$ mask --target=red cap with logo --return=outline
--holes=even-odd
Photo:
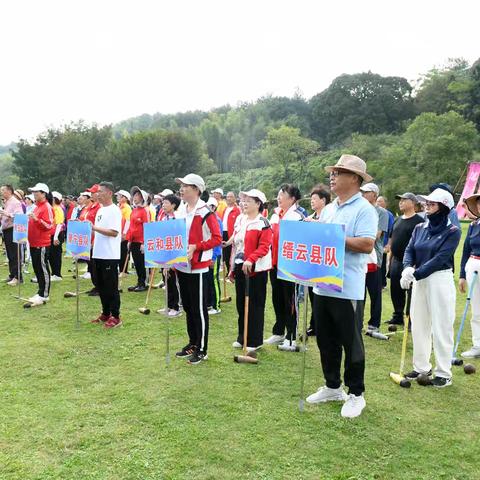
[[[99,185],[98,184],[94,184],[93,186],[86,190],[87,192],[94,193],[98,193],[99,189]]]

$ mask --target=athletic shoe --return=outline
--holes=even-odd
[[[45,301],[45,303],[49,301],[49,296],[45,297],[39,297],[41,298],[44,303]]]
[[[167,309],[165,308],[161,308],[157,310],[157,313],[161,314],[165,314],[167,311]]]
[[[168,316],[174,318],[172,317],[176,317],[182,315],[182,312],[172,309],[170,309],[168,313]]]
[[[31,303],[35,303],[41,301],[42,297],[38,294],[35,294],[35,295],[27,299]]]
[[[80,278],[83,279],[91,279],[91,275],[90,272],[86,271],[88,272],[83,273],[85,274],[80,275]]]
[[[247,345],[246,351],[249,353],[258,351],[259,349],[263,347],[263,345],[259,345],[261,346],[253,347],[248,347]]]
[[[91,320],[91,323],[97,324],[101,323],[105,323],[109,320],[110,316],[111,315],[104,315],[103,312],[100,316],[95,319]]]
[[[36,277],[34,277],[30,279],[30,282],[34,283],[38,283],[38,281]]]
[[[379,327],[376,327],[369,324],[367,327],[367,328],[366,332],[370,333],[374,332],[378,332],[380,331]]]
[[[136,291],[135,290],[138,286],[139,285],[135,285],[133,286],[129,286],[127,290],[130,292]]]
[[[63,279],[62,277],[54,275],[51,276],[51,281],[54,282],[58,281],[62,281]]]
[[[198,352],[195,351],[189,358],[187,363],[191,365],[196,365],[202,362],[203,361],[208,359],[208,356],[205,354]]]
[[[384,323],[392,325],[402,325],[405,323],[402,320],[394,318],[392,318]]]
[[[277,346],[278,350],[285,351],[295,352],[296,350],[296,342],[295,340],[291,340],[285,339],[283,343]]]
[[[433,378],[431,384],[435,387],[439,388],[443,388],[451,385],[452,384],[452,380],[451,378],[447,378],[437,376]]]
[[[462,353],[461,354],[462,357],[467,358],[480,358],[480,347],[473,346],[472,348]]]
[[[110,317],[104,325],[105,328],[114,328],[118,327],[122,325],[122,320],[119,318],[112,316],[110,316]]]
[[[7,282],[7,285],[11,286],[15,286],[18,285],[19,282],[18,282],[17,278],[15,278],[11,279],[11,280]]]
[[[409,379],[410,380],[416,380],[418,376],[419,376],[421,372],[418,372],[414,370],[412,370],[412,371],[406,374],[405,373],[405,378]],[[426,373],[427,376],[430,377],[432,376],[432,370]]]
[[[354,418],[359,416],[362,412],[366,405],[366,403],[363,394],[357,396],[353,394],[349,394],[347,399],[342,407],[341,412],[341,416],[345,418]]]
[[[232,347],[235,348],[243,348],[243,346],[240,342],[236,341],[235,340],[232,344]]]
[[[99,292],[95,289],[97,288],[92,288],[88,293],[87,295],[90,296],[99,296]]]
[[[153,288],[157,289],[158,288],[163,288],[165,284],[163,283],[165,282],[161,281],[160,282],[153,285]]]
[[[348,397],[346,393],[342,387],[335,389],[330,388],[326,386],[323,386],[314,393],[310,395],[306,398],[306,401],[311,404],[322,403],[332,401],[346,401]]]
[[[196,348],[194,345],[188,344],[186,346],[182,348],[182,350],[176,353],[176,357],[181,358],[188,358],[194,354],[196,350]]]
[[[273,335],[267,339],[264,340],[264,343],[270,345],[277,345],[281,344],[285,340],[285,336],[283,335]]]
[[[221,309],[217,309],[211,308],[208,310],[208,314],[210,315],[214,315],[219,314],[221,313]]]
[[[14,277],[9,277],[11,276],[7,277],[4,281],[4,283],[9,283],[13,278]]]
[[[138,285],[140,286],[136,286],[133,291],[136,292],[142,292],[147,290],[147,287],[144,285]]]

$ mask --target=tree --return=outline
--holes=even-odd
[[[336,78],[328,88],[310,100],[312,111],[312,129],[315,136],[320,140],[322,144],[331,145],[343,140],[353,133],[373,134],[398,132],[402,130],[404,122],[413,116],[412,88],[406,79],[399,77],[385,77],[370,72],[352,75],[342,75]]]

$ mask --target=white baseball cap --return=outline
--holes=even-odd
[[[251,190],[243,192],[239,192],[242,194],[246,196],[254,198],[258,198],[262,203],[266,203],[267,201],[267,199],[264,193],[257,189],[251,189]]]
[[[217,188],[213,190],[212,193],[212,194],[214,193],[218,193],[223,196],[224,194],[224,193],[223,189],[219,188]]]
[[[121,195],[127,198],[129,202],[131,200],[131,196],[130,193],[123,189],[118,191],[114,194],[119,195]]]
[[[380,190],[378,186],[376,184],[372,183],[367,183],[360,187],[360,189],[361,191],[366,192],[373,192],[378,196],[380,192]]]
[[[181,177],[174,179],[178,183],[182,183],[186,185],[193,185],[197,187],[200,191],[202,194],[205,190],[205,183],[202,177],[196,174],[191,173],[182,178]]]
[[[172,190],[168,189],[164,189],[159,195],[163,197],[167,196],[168,195],[173,195],[174,192]]]
[[[215,207],[218,207],[218,203],[216,199],[213,197],[209,197],[208,201],[207,202],[206,201],[207,205],[211,205]]]
[[[454,201],[453,197],[450,193],[443,189],[437,188],[427,196],[423,195],[418,195],[417,197],[422,203],[427,201],[440,203],[446,206],[450,209],[452,209],[454,205]]]
[[[62,200],[62,194],[57,191],[53,191],[52,194],[53,198],[60,200]]]
[[[50,192],[49,188],[46,184],[42,183],[37,183],[34,187],[27,189],[32,192],[41,191],[48,193]]]
[[[31,200],[33,203],[34,199],[34,196],[32,194],[26,195],[25,199],[26,198],[27,198]]]
[[[85,196],[89,198],[91,198],[91,194],[92,196],[91,192],[85,191],[86,192],[82,192],[81,191],[80,196]]]

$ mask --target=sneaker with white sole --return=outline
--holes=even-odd
[[[281,344],[277,346],[278,350],[285,351],[293,352],[297,351],[296,348],[296,342],[295,340],[291,340],[285,339],[282,344]]]
[[[11,280],[7,282],[7,285],[11,286],[15,286],[18,285],[18,281],[17,278],[15,278],[11,279]]]
[[[63,279],[62,277],[54,275],[51,276],[51,281],[53,282],[62,281]]]
[[[473,346],[473,347],[466,351],[460,354],[464,358],[480,358],[480,347]]]
[[[439,388],[443,388],[451,385],[452,383],[452,379],[450,378],[435,376],[431,382],[431,384],[435,387]]]
[[[90,272],[86,271],[88,272],[86,272],[79,277],[82,279],[91,279],[91,275]]]
[[[285,336],[283,335],[273,335],[263,341],[265,342],[263,343],[270,345],[277,345],[281,344],[285,340]]]
[[[182,312],[172,309],[171,308],[168,312],[168,316],[171,317],[176,317],[182,315]]]
[[[31,283],[38,283],[38,281],[36,277],[32,277],[30,280]]]
[[[341,412],[341,416],[345,418],[354,418],[359,416],[362,412],[366,405],[366,402],[363,395],[364,394],[357,396],[353,394],[349,394],[347,399],[342,407]]]
[[[306,399],[306,401],[311,404],[321,403],[325,402],[334,401],[346,401],[348,397],[346,393],[342,387],[335,389],[323,386],[314,393],[310,395]]]
[[[211,315],[216,315],[221,313],[221,309],[217,309],[211,308],[208,310],[208,314]]]
[[[41,298],[40,295],[36,294],[33,296],[28,298],[28,300],[30,303],[34,303],[40,301],[41,301],[42,296]]]
[[[235,340],[232,344],[232,347],[235,348],[243,348],[243,346],[240,342],[236,341]]]

